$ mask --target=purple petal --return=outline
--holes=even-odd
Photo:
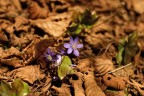
[[[70,43],[65,43],[64,46],[66,48],[71,48],[71,47]]]
[[[73,42],[74,42],[72,37],[70,37],[70,43],[73,44]]]
[[[78,48],[82,48],[83,46],[83,44],[77,44],[76,47]]]
[[[78,42],[79,38],[77,37],[75,38],[73,43],[76,44]]]
[[[67,51],[68,54],[71,54],[73,50],[72,48],[69,48]]]
[[[74,52],[74,55],[79,56],[79,54],[78,50],[74,50],[73,54]]]

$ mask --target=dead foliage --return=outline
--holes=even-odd
[[[105,96],[104,92],[102,91],[95,81],[94,74],[91,72],[86,73],[88,74],[84,74],[84,82],[85,88],[85,92],[87,96]]]
[[[0,3],[0,81],[5,81],[11,84],[15,78],[20,78],[28,83],[32,91],[27,96],[125,96],[144,96],[144,42],[144,18],[144,1],[142,0],[1,0]],[[74,20],[74,18],[77,14],[85,11],[85,9],[90,10],[91,16],[86,15],[77,18],[78,22],[82,20],[86,17],[90,17],[95,15],[98,19],[96,23],[90,28],[86,27],[87,26],[80,24],[84,27],[81,29],[74,29],[78,27],[76,25],[73,30],[81,30],[80,34],[73,37],[79,36],[80,42],[78,43],[83,43],[83,49],[78,50],[81,55],[77,58],[73,55],[68,54],[68,55],[72,62],[71,63],[77,66],[73,69],[77,71],[73,75],[69,74],[62,80],[56,78],[56,82],[51,74],[51,70],[56,77],[57,75],[53,70],[53,66],[51,66],[49,62],[45,62],[44,53],[48,47],[57,54],[61,54],[59,51],[61,46],[63,50],[63,44],[67,42],[69,38],[72,33],[68,33],[67,29],[68,29]],[[131,43],[129,47],[127,42],[123,46],[119,46],[121,41],[122,40],[126,40],[132,32],[137,32],[137,40],[134,40],[133,35],[131,38]],[[120,56],[121,64],[118,65],[116,55],[119,51],[119,49],[122,49],[125,48],[125,50],[121,52]],[[90,18],[85,18],[87,19],[83,21],[91,21]],[[133,53],[133,56],[127,55]],[[124,59],[129,62],[123,62]],[[60,67],[56,67],[55,70]]]

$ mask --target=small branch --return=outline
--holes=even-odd
[[[126,67],[131,65],[133,63],[130,63],[126,65],[116,69],[109,72],[107,73],[113,73]]]

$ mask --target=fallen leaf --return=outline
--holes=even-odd
[[[59,96],[72,96],[70,92],[69,85],[68,85],[64,83],[63,83],[61,87],[52,86],[51,88],[55,90],[57,93],[58,91],[58,94],[54,94],[54,95]]]
[[[94,74],[91,72],[86,73],[88,74],[84,74],[84,83],[86,96],[106,96],[104,93],[97,84],[95,80]]]
[[[126,83],[123,79],[122,77],[116,77],[113,75],[109,74],[105,74],[103,77],[103,80],[104,84],[108,86],[109,87],[113,88],[117,90],[124,90],[125,86],[126,88]]]
[[[44,77],[45,75],[41,73],[40,68],[39,66],[24,66],[26,67],[22,67],[14,70],[9,73],[10,76],[14,76],[14,78],[21,78],[31,84],[33,84],[33,82],[39,79],[45,78]]]
[[[143,8],[144,4],[144,1],[142,0],[132,0],[133,3],[132,3],[135,11],[140,14],[143,14],[144,12],[144,6]]]

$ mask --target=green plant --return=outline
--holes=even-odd
[[[1,81],[0,86],[0,96],[27,96],[27,95],[30,91],[30,89],[27,83],[22,81],[20,78],[15,79],[11,84],[7,83],[9,82]]]
[[[137,38],[138,40],[138,32],[135,32],[131,33],[128,37],[128,38],[121,39],[118,46],[118,53],[116,55],[116,60],[119,66],[121,66],[122,62],[124,64],[126,64],[130,63],[139,50],[138,42]]]

